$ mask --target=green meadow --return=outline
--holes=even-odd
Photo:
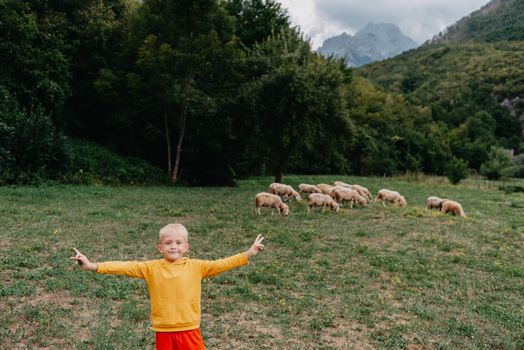
[[[407,198],[408,207],[400,208],[373,203],[363,209],[343,207],[339,213],[316,210],[309,215],[304,201],[290,203],[290,216],[282,218],[263,207],[261,216],[254,215],[253,198],[257,192],[265,191],[272,178],[266,177],[244,180],[235,188],[135,187],[76,186],[0,187],[0,349],[154,349],[154,334],[149,328],[149,304],[146,284],[141,280],[82,271],[70,258],[74,246],[94,261],[155,259],[161,257],[155,248],[159,228],[175,220],[185,224],[190,233],[190,258],[216,259],[246,250],[258,234],[264,235],[266,248],[246,266],[203,281],[201,329],[208,349],[524,349],[524,192],[501,191],[501,186],[522,188],[523,183],[501,183],[467,180],[454,187],[441,178],[361,178],[342,176],[288,176],[283,180],[296,188],[299,183],[331,183],[336,180],[365,185],[375,194],[381,188],[397,190]],[[432,194],[462,202],[467,218],[460,218],[425,209],[425,199]]]

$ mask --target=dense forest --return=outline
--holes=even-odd
[[[313,51],[298,28],[292,27],[285,9],[273,0],[187,0],[171,1],[149,0],[38,0],[26,1],[0,0],[0,184],[31,183],[51,180],[67,183],[179,183],[193,185],[234,185],[237,178],[270,174],[279,182],[286,173],[317,174],[391,175],[410,172],[445,175],[455,182],[475,170],[490,178],[524,176],[522,152],[524,148],[520,117],[524,114],[524,43],[514,38],[471,43],[431,43],[392,59],[352,70],[342,61],[323,57]]]
[[[492,0],[480,9],[465,17],[436,36],[430,41],[433,43],[443,43],[471,41],[484,42],[509,41],[520,41],[524,40],[524,3],[519,0]]]

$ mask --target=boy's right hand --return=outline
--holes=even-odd
[[[75,256],[69,258],[72,260],[77,260],[82,269],[87,270],[91,270],[96,271],[99,264],[90,262],[88,258],[75,248],[73,248],[75,251]]]

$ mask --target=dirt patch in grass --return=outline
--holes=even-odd
[[[334,321],[334,327],[324,329],[321,334],[322,343],[328,344],[338,349],[366,350],[375,349],[374,343],[367,340],[368,336],[371,332],[367,327],[359,323],[353,322],[345,318],[339,318]]]
[[[29,305],[34,306],[40,303],[54,303],[61,304],[61,306],[66,307],[71,305],[72,298],[70,294],[66,291],[47,292],[42,288],[37,288],[35,295],[25,301]]]
[[[248,347],[242,347],[243,344],[251,343],[253,349],[273,346],[277,343],[285,339],[280,328],[272,324],[268,324],[264,323],[265,316],[260,314],[247,311],[240,311],[222,315],[217,318],[213,318],[209,315],[202,315],[203,327],[211,332],[214,336],[208,336],[206,340],[206,345],[214,349],[244,349]]]
[[[71,345],[68,338],[63,335],[58,329],[66,329],[75,334],[76,341],[87,341],[90,337],[87,326],[96,318],[95,313],[90,308],[93,302],[86,299],[81,303],[73,302],[73,298],[66,291],[46,292],[42,288],[38,288],[35,294],[29,297],[9,297],[1,311],[8,312],[13,319],[19,319],[17,323],[12,323],[7,327],[8,337],[13,342],[2,345],[9,349],[10,344],[14,347],[17,342],[33,348],[36,346],[40,349],[61,348],[67,348]]]
[[[0,240],[0,251],[3,251],[8,249],[11,245],[11,243],[9,239],[4,239]]]

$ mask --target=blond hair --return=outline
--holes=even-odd
[[[181,224],[177,223],[173,223],[165,226],[159,231],[159,243],[162,239],[164,235],[165,236],[167,233],[176,232],[180,232],[184,234],[187,243],[189,239],[189,235],[187,229]]]

